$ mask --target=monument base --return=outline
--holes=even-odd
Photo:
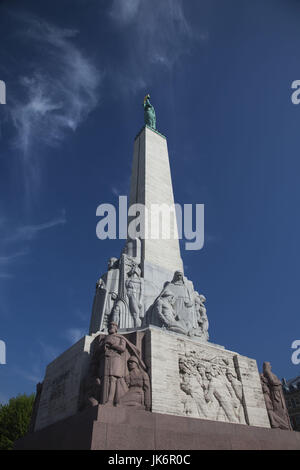
[[[78,449],[93,450],[237,450],[300,450],[300,432],[289,431],[206,420],[153,413],[126,407],[115,407],[104,405],[100,405],[85,410],[70,417],[50,425],[40,430],[26,436],[15,443],[15,450],[74,450]]]
[[[161,415],[171,415],[237,424],[246,424],[256,427],[271,428],[266,408],[256,361],[212,343],[204,342],[152,326],[140,331],[123,333],[123,335],[141,351],[142,357],[148,369],[151,386],[152,412]],[[86,379],[93,352],[93,345],[98,335],[86,336],[48,365],[37,410],[34,431],[38,431],[78,413],[82,395],[83,385]],[[229,382],[228,373],[235,375],[234,381]]]

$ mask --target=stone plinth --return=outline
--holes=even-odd
[[[300,450],[300,433],[291,431],[285,431],[198,419],[159,414],[119,407],[115,408],[102,406],[96,406],[58,422],[32,434],[29,434],[15,443],[15,450],[31,449],[38,450],[77,450],[81,449],[92,450],[236,450]]]
[[[94,336],[85,336],[79,341],[48,365],[46,371],[40,398],[34,430],[37,430],[45,427],[55,422],[77,413],[78,409],[78,402],[80,395],[80,387],[83,380],[88,369],[90,358],[90,346]]]
[[[256,363],[256,361],[211,343],[193,339],[155,327],[151,327],[137,332],[128,332],[123,335],[141,351],[141,357],[147,366],[151,384],[151,408],[154,413],[240,424],[247,426],[270,427]],[[51,424],[76,414],[81,408],[82,389],[85,382],[92,357],[93,342],[98,335],[86,336],[51,363],[47,368],[38,408],[34,430],[37,431]]]
[[[146,337],[146,362],[148,361],[150,370],[152,390],[152,412],[222,421],[233,422],[253,426],[270,427],[258,371],[256,361],[211,343],[192,340],[185,336],[165,331],[153,327],[148,329]],[[230,375],[235,377],[233,383],[229,381]],[[184,364],[186,370],[183,374]],[[210,371],[212,376],[208,376]]]

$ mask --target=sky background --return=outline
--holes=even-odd
[[[143,97],[149,92],[156,111],[158,131],[167,136],[175,199],[179,203],[205,204],[205,246],[199,251],[182,251],[186,274],[194,283],[195,289],[206,295],[211,341],[257,360],[260,371],[263,361],[270,361],[274,372],[280,377],[291,378],[300,374],[300,366],[291,364],[292,342],[300,338],[299,317],[300,224],[299,219],[300,107],[291,103],[291,83],[300,78],[300,2],[295,0],[105,0],[54,0],[50,2],[2,0],[0,4],[0,77],[7,85],[7,105],[0,105],[0,336],[7,346],[7,365],[0,365],[0,402],[5,403],[10,397],[35,391],[35,384],[43,379],[46,365],[88,331],[96,280],[105,272],[109,256],[119,256],[124,242],[120,240],[99,240],[96,236],[96,207],[102,203],[118,204],[118,195],[127,195],[129,188],[134,138],[143,125]]]

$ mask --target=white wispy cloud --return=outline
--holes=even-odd
[[[52,361],[60,355],[62,351],[57,347],[49,344],[42,340],[39,340],[38,342],[41,348],[42,353],[43,357],[47,362],[51,362]]]
[[[153,74],[153,67],[161,66],[170,70],[183,54],[189,53],[196,44],[207,41],[209,34],[205,31],[195,31],[186,17],[184,10],[184,0],[113,0],[108,16],[116,27],[124,31],[128,39],[128,54],[124,63],[120,67],[119,82],[122,89],[137,90],[145,88],[145,84],[149,85],[149,80]]]
[[[6,265],[11,263],[21,256],[28,254],[28,250],[21,250],[23,251],[16,252],[8,255],[4,255],[0,256],[0,266]]]
[[[111,191],[114,195],[118,197],[118,196],[122,194],[122,192],[120,188],[113,186],[112,185]]]
[[[110,14],[113,19],[118,22],[127,24],[134,20],[136,16],[141,5],[141,0],[129,0],[125,1],[119,0],[114,0],[111,7]]]
[[[10,280],[11,279],[15,277],[11,274],[6,272],[1,272],[0,270],[0,279],[6,280]]]
[[[34,371],[28,371],[22,368],[16,367],[14,369],[14,373],[22,377],[26,380],[32,382],[36,384],[42,381],[42,372],[37,372],[36,369],[36,367]]]
[[[80,328],[70,328],[66,331],[65,335],[67,339],[72,345],[74,344],[87,334],[87,333],[86,329]]]
[[[74,313],[78,319],[85,322],[89,319],[90,315],[87,311],[84,311],[79,308],[75,309]]]
[[[25,26],[22,37],[23,43],[37,52],[37,63],[31,64],[30,71],[19,79],[23,91],[21,100],[15,102],[11,109],[11,115],[17,134],[15,141],[15,145],[21,152],[27,189],[36,189],[40,180],[41,153],[38,144],[42,144],[53,147],[61,143],[68,131],[75,131],[81,123],[97,105],[99,96],[99,86],[103,77],[89,58],[73,43],[78,32],[67,29],[62,29],[40,20],[26,16],[22,21]]]
[[[121,179],[123,180],[118,181],[118,180],[114,182],[118,184],[115,184],[111,186],[111,191],[113,195],[118,197],[121,195],[125,195],[129,194],[130,188],[131,179],[131,175],[130,171],[131,169],[132,168],[128,167],[128,172],[127,177]]]
[[[58,217],[43,223],[38,224],[26,225],[20,226],[16,228],[15,233],[10,236],[8,241],[27,241],[32,240],[37,237],[39,233],[48,229],[54,227],[58,225],[64,225],[66,222],[66,218],[63,212],[62,215]]]
[[[0,255],[0,279],[5,280],[9,280],[13,278],[14,276],[11,272],[7,271],[18,261],[19,258],[24,256],[28,254],[29,250],[25,249],[23,250],[3,255]]]
[[[8,220],[4,218],[0,219],[0,224],[1,232],[0,239],[0,279],[6,280],[11,279],[15,276],[11,272],[21,258],[29,254],[30,250],[28,244],[34,240],[40,233],[47,230],[60,225],[64,225],[66,221],[65,211],[62,211],[61,215],[42,223],[36,224],[25,224],[14,227],[10,226]],[[1,227],[1,219],[3,223]]]

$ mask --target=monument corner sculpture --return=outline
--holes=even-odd
[[[263,362],[263,371],[260,375],[261,383],[265,401],[271,427],[286,430],[292,430],[283,392],[282,387],[282,383],[278,378],[271,370],[271,364],[268,362]]]
[[[80,409],[84,409],[88,406],[106,405],[107,406],[131,406],[149,411],[151,407],[150,382],[146,366],[141,358],[141,354],[137,347],[122,335],[118,334],[117,326],[116,322],[110,321],[108,328],[108,335],[100,335],[95,338],[94,350],[91,358],[89,370],[84,382],[83,398]]]

